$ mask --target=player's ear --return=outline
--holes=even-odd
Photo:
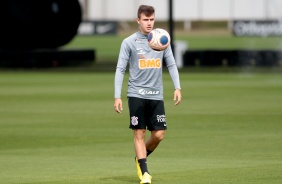
[[[138,18],[136,18],[137,23],[140,24],[140,19]]]

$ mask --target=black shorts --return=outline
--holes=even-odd
[[[144,99],[133,97],[128,97],[128,102],[130,117],[130,124],[129,128],[134,129],[148,129],[149,131],[156,130],[166,130],[167,126],[165,114],[164,103],[162,100],[152,100]]]

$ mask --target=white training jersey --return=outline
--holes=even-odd
[[[159,100],[163,100],[163,92],[162,71],[163,61],[165,61],[167,67],[175,87],[180,89],[180,85],[179,74],[176,65],[175,60],[173,56],[172,51],[170,46],[163,51],[155,51],[150,48],[148,44],[147,36],[138,31],[130,36],[124,39],[121,45],[115,76],[115,98],[121,98],[121,93],[124,76],[128,63],[129,65],[129,76],[127,96],[130,97],[136,97],[146,99]]]

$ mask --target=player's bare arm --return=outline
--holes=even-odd
[[[181,91],[180,89],[175,89],[174,93],[174,97],[175,105],[181,104],[180,103],[182,98]]]
[[[114,104],[114,108],[117,113],[121,113],[121,112],[123,109],[122,102],[121,98],[115,98]]]

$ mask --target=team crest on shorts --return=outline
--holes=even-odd
[[[132,117],[131,118],[131,124],[134,126],[138,125],[138,117],[134,116]]]

